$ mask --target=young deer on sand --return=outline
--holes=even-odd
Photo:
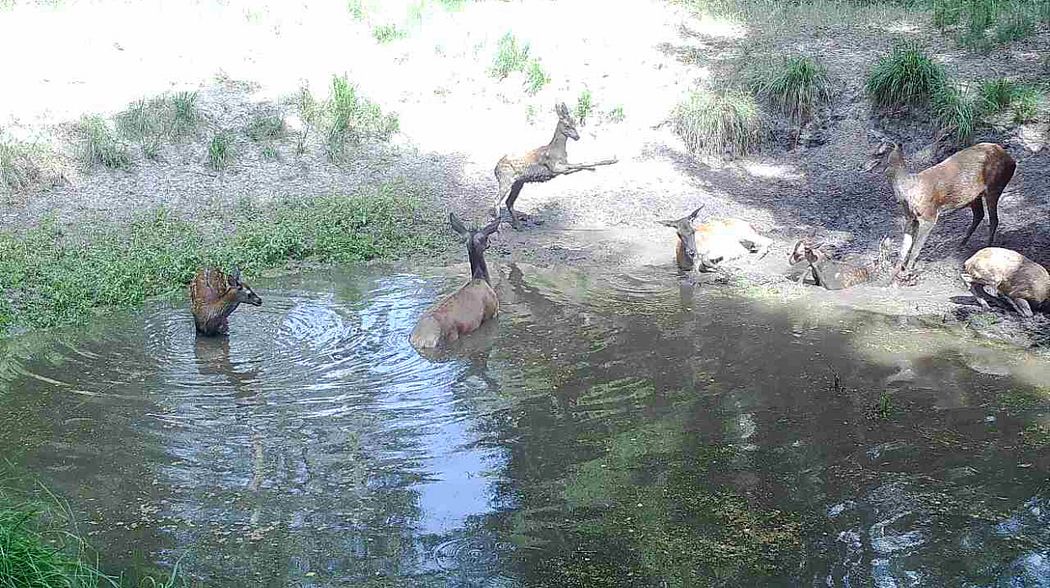
[[[679,268],[686,271],[713,271],[720,264],[732,261],[751,253],[760,252],[759,259],[765,256],[773,240],[758,234],[748,222],[733,218],[707,221],[697,227],[695,220],[703,205],[685,217],[675,220],[660,220],[660,224],[676,229],[679,240],[676,249],[676,260]]]
[[[884,267],[892,250],[892,241],[888,236],[881,240],[878,255],[872,260],[865,262],[832,260],[825,254],[819,252],[819,244],[812,245],[799,241],[796,245],[796,251],[801,246],[804,258],[812,271],[816,284],[830,290],[841,290],[860,284],[872,281]]]
[[[989,143],[981,143],[960,151],[938,164],[918,173],[908,173],[899,144],[883,141],[875,153],[876,159],[867,166],[869,171],[883,165],[897,201],[904,207],[906,222],[898,263],[893,273],[894,279],[900,270],[912,269],[923,246],[941,214],[969,205],[973,214],[973,220],[959,247],[963,247],[983,219],[985,203],[989,213],[989,247],[993,244],[998,224],[997,206],[999,198],[1015,172],[1016,162],[1000,145]]]
[[[247,284],[241,281],[239,269],[236,269],[228,276],[218,269],[212,268],[199,269],[189,288],[191,303],[191,309],[194,319],[197,333],[206,336],[226,335],[228,331],[228,318],[242,302],[255,306],[262,306],[262,301]]]
[[[964,271],[961,277],[968,285],[980,305],[985,308],[989,306],[982,293],[994,298],[1004,299],[1021,315],[1027,317],[1033,316],[1033,306],[1037,309],[1042,307],[1050,294],[1050,273],[1042,266],[1019,253],[1005,248],[989,247],[980,250],[964,263]]]
[[[566,139],[579,140],[579,135],[576,129],[576,123],[565,104],[561,102],[555,106],[558,122],[552,140],[546,145],[517,156],[505,155],[500,159],[495,168],[494,173],[499,185],[498,196],[493,209],[493,216],[500,218],[500,205],[505,202],[514,229],[520,229],[519,219],[513,209],[514,204],[522,188],[525,183],[546,182],[560,175],[566,175],[585,170],[593,171],[598,166],[616,163],[616,159],[602,161],[586,164],[567,164]]]
[[[500,218],[495,219],[482,229],[467,229],[454,214],[450,213],[450,224],[458,234],[465,238],[471,270],[471,279],[454,293],[429,310],[419,319],[410,336],[410,342],[417,350],[435,348],[455,341],[461,336],[473,332],[484,322],[497,314],[499,307],[498,299],[490,284],[489,274],[483,255],[488,246],[488,239],[500,226]]]

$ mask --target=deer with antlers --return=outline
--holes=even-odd
[[[567,139],[579,140],[579,135],[576,126],[576,122],[564,102],[556,104],[555,109],[558,119],[553,138],[548,144],[532,150],[522,155],[504,155],[496,165],[494,173],[499,185],[499,191],[493,210],[493,216],[500,218],[500,206],[505,202],[512,226],[516,229],[520,229],[519,219],[513,208],[522,188],[525,183],[545,182],[561,175],[566,175],[585,170],[592,171],[597,167],[616,163],[617,159],[606,160],[585,164],[568,164],[566,146]]]

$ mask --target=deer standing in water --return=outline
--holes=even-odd
[[[257,307],[262,305],[262,301],[247,284],[241,281],[239,269],[235,269],[230,275],[224,274],[221,270],[214,268],[199,269],[189,288],[191,307],[197,333],[206,336],[226,335],[228,331],[228,318],[243,302]]]
[[[481,229],[467,229],[454,214],[450,212],[450,222],[453,229],[465,239],[471,268],[471,279],[454,293],[429,310],[419,319],[410,336],[410,342],[417,350],[435,348],[455,341],[461,336],[473,332],[484,322],[498,313],[499,301],[490,283],[489,273],[483,255],[488,246],[488,240],[491,234],[498,230],[501,220],[497,218]]]
[[[860,284],[872,281],[884,267],[892,249],[892,240],[888,237],[884,237],[880,243],[878,255],[872,260],[866,262],[860,261],[840,261],[834,260],[819,250],[820,245],[811,245],[802,241],[796,242],[795,251],[801,249],[803,257],[809,265],[817,285],[821,286],[828,290],[841,290]]]
[[[500,206],[505,201],[512,225],[515,229],[520,229],[519,221],[513,207],[525,183],[546,182],[560,175],[566,175],[585,170],[593,171],[598,166],[616,163],[616,159],[602,161],[586,164],[567,164],[566,139],[579,140],[579,135],[576,128],[576,122],[563,102],[554,106],[558,120],[552,140],[546,145],[517,156],[505,155],[500,159],[495,168],[494,173],[499,185],[498,196],[493,209],[493,216],[500,218]]]
[[[1037,309],[1043,306],[1050,294],[1050,273],[1041,265],[1014,251],[1004,248],[988,247],[980,250],[964,263],[964,271],[961,277],[969,286],[978,303],[985,308],[990,307],[981,292],[995,298],[1004,299],[1020,314],[1025,317],[1033,317],[1033,306]]]
[[[750,253],[760,252],[759,258],[764,257],[773,241],[758,234],[750,224],[743,220],[732,218],[707,221],[697,226],[695,220],[703,205],[688,215],[676,220],[660,220],[660,224],[676,229],[679,240],[676,249],[676,261],[679,268],[685,271],[712,271],[722,264],[742,257]]]
[[[989,247],[993,244],[998,224],[997,206],[1000,196],[1014,174],[1016,162],[1000,145],[989,143],[981,143],[959,151],[938,164],[918,173],[908,173],[899,143],[890,143],[884,140],[874,154],[877,158],[867,166],[869,172],[882,164],[897,200],[904,208],[906,223],[898,263],[893,273],[894,279],[901,270],[911,270],[940,214],[969,205],[973,215],[972,223],[959,247],[964,247],[983,218],[986,204],[989,212]]]

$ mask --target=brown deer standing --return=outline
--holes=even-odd
[[[456,341],[461,336],[474,331],[484,322],[497,314],[499,307],[498,298],[492,288],[483,253],[487,249],[489,236],[499,228],[500,218],[496,219],[482,229],[467,229],[454,214],[450,213],[450,224],[458,234],[465,238],[471,270],[471,279],[454,293],[429,310],[419,319],[410,336],[410,342],[417,350],[430,349]]]
[[[913,268],[918,256],[941,213],[955,210],[967,205],[972,208],[973,220],[960,246],[964,247],[984,216],[985,203],[989,214],[989,247],[993,244],[998,224],[997,206],[999,198],[1015,172],[1016,162],[1000,145],[989,143],[981,143],[959,151],[940,163],[918,173],[908,173],[899,143],[883,142],[875,153],[878,158],[866,167],[869,171],[883,164],[897,201],[904,207],[906,222],[898,263],[893,273],[894,279],[902,269],[909,270]]]
[[[188,288],[191,301],[191,309],[194,319],[197,333],[206,336],[226,335],[228,331],[228,318],[242,302],[255,306],[262,306],[262,301],[247,284],[240,280],[240,272],[237,268],[228,276],[217,268],[205,268],[199,270]]]
[[[679,268],[685,271],[711,271],[717,269],[718,265],[740,258],[750,253],[760,252],[759,258],[764,257],[773,241],[758,234],[750,224],[745,221],[733,218],[710,220],[697,226],[695,222],[701,206],[688,215],[676,220],[660,220],[660,224],[676,229],[679,240],[676,247],[676,261]]]
[[[803,255],[811,270],[817,285],[821,286],[828,290],[841,290],[874,280],[878,274],[883,268],[892,250],[892,240],[888,237],[884,237],[880,243],[879,252],[874,259],[866,262],[862,261],[836,261],[819,251],[819,245],[810,245],[800,241]],[[800,245],[796,244],[796,251]]]
[[[570,138],[574,140],[579,139],[575,121],[564,103],[560,103],[555,106],[558,122],[552,139],[548,144],[518,156],[504,155],[496,165],[494,173],[499,185],[499,191],[493,210],[493,216],[500,218],[500,205],[505,202],[512,226],[516,229],[520,229],[519,221],[513,207],[525,183],[546,182],[560,175],[566,175],[585,170],[593,171],[598,166],[616,163],[616,159],[602,161],[586,164],[567,164],[566,141]]]
[[[1033,316],[1032,308],[1041,308],[1050,294],[1050,273],[1042,266],[1019,253],[1005,248],[988,247],[980,250],[964,263],[964,273],[960,276],[969,286],[974,296],[982,307],[988,308],[988,302],[982,297],[982,292],[994,298],[1004,299],[1021,315],[1027,317]]]

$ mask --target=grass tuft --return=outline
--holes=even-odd
[[[406,38],[408,36],[407,31],[401,29],[393,24],[388,23],[375,26],[372,30],[373,36],[377,42],[383,44]]]
[[[766,132],[765,122],[753,97],[748,94],[732,90],[721,92],[698,90],[690,93],[689,97],[673,109],[671,120],[675,133],[681,137],[690,151],[697,154],[738,156],[757,150]]]
[[[356,87],[348,81],[345,76],[333,76],[331,94],[327,102],[320,104],[315,104],[313,112],[308,115],[320,126],[323,132],[329,157],[336,160],[346,154],[349,147],[358,146],[366,140],[388,141],[399,129],[399,122],[396,115],[383,113],[379,105],[358,94]],[[309,111],[311,98],[304,98]]]
[[[179,138],[189,136],[195,133],[200,120],[200,116],[197,106],[197,92],[193,92],[186,91],[176,93],[171,96],[171,104],[173,109],[172,130],[175,137]]]
[[[830,101],[830,81],[825,66],[808,56],[794,56],[786,59],[763,70],[751,80],[751,89],[761,98],[768,101],[781,111],[796,121],[804,121],[810,119],[818,108]]]
[[[935,93],[945,86],[946,75],[940,65],[933,61],[920,47],[910,44],[901,44],[894,48],[891,54],[880,59],[869,73],[866,84],[866,90],[873,103],[880,107],[898,107],[908,105],[921,105],[927,103]]]
[[[119,137],[106,120],[98,116],[86,116],[77,124],[77,129],[81,137],[80,153],[83,160],[87,165],[99,164],[111,169],[126,169],[130,167],[131,161],[127,146]]]
[[[1011,110],[1012,118],[1015,123],[1022,124],[1034,121],[1037,116],[1040,100],[1040,93],[1035,88],[1028,86],[1024,86],[1017,89],[1013,97],[1011,104]]]
[[[526,91],[529,95],[534,95],[540,91],[546,84],[550,82],[550,78],[543,69],[540,63],[536,60],[531,60],[527,68],[525,85]]]
[[[592,97],[592,92],[588,89],[584,89],[579,96],[574,111],[576,119],[581,126],[586,124],[586,120],[592,112],[594,107]]]
[[[618,123],[624,121],[625,117],[624,109],[622,105],[616,105],[608,114],[608,118],[611,122]]]
[[[978,98],[972,93],[963,88],[952,85],[945,85],[935,92],[933,99],[933,110],[942,132],[952,134],[961,142],[969,141],[972,137],[978,121],[980,112],[978,105]]]
[[[207,158],[209,167],[218,172],[222,172],[226,170],[232,162],[234,155],[234,149],[231,136],[223,130],[214,135],[208,145],[207,152]]]
[[[1009,107],[1013,100],[1018,88],[1016,83],[1005,78],[983,81],[978,88],[978,93],[982,109],[985,113],[997,113],[1002,111]]]
[[[343,263],[431,250],[442,245],[442,231],[421,230],[422,219],[431,215],[420,192],[404,184],[392,183],[352,196],[331,196],[307,199],[293,198],[243,206],[206,216],[207,221],[181,219],[164,210],[140,215],[125,226],[115,222],[87,223],[66,230],[52,221],[24,230],[0,230],[0,330],[10,326],[45,327],[79,322],[101,307],[132,307],[150,296],[180,293],[201,264],[238,265],[250,273],[285,264],[289,260],[311,260]]]
[[[280,140],[285,135],[286,129],[285,123],[282,116],[275,114],[262,114],[252,118],[245,132],[248,137],[257,142],[273,141]]]
[[[39,185],[56,184],[61,178],[61,174],[54,168],[53,155],[44,147],[7,138],[0,133],[0,195],[9,195],[28,191]]]
[[[512,72],[524,70],[528,62],[530,48],[527,43],[521,43],[511,32],[507,32],[499,39],[496,55],[490,68],[490,75],[499,80],[506,79]]]

